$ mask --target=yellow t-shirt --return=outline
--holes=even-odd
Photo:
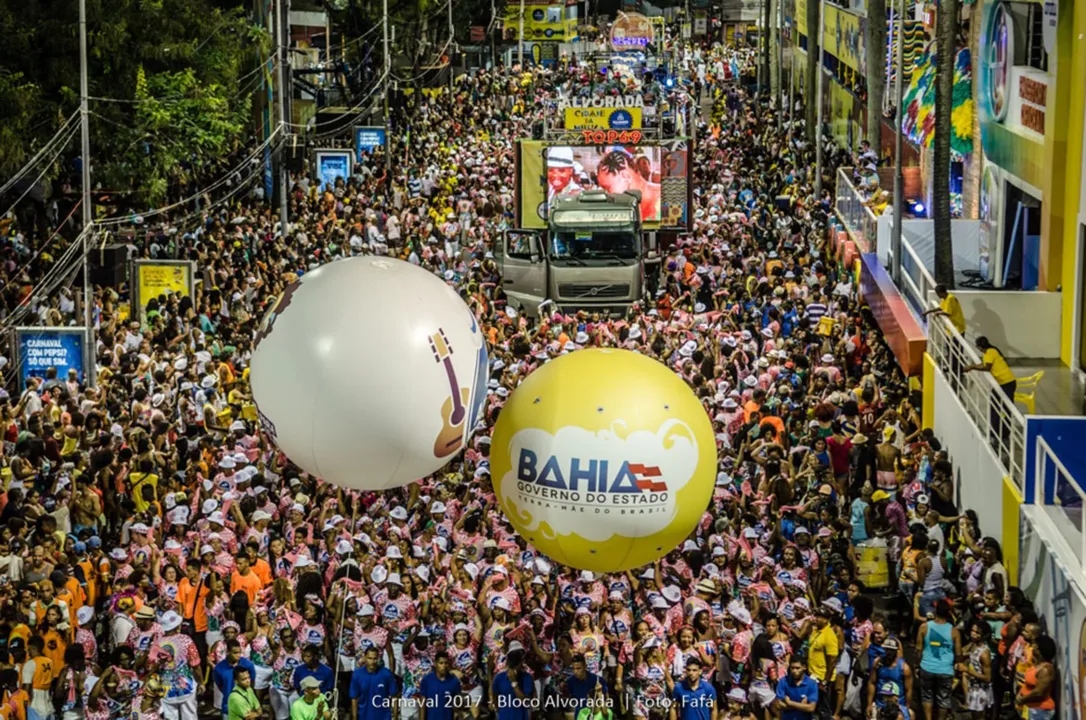
[[[982,360],[985,365],[990,364],[991,368],[990,372],[999,385],[1005,385],[1017,379],[1000,353],[993,348],[989,348],[984,354]]]
[[[941,302],[939,307],[942,312],[946,313],[953,326],[957,329],[959,333],[964,333],[966,329],[966,325],[963,312],[959,301],[953,294],[949,293]]]
[[[137,512],[145,512],[151,503],[143,498],[143,487],[150,487],[154,492],[153,496],[157,501],[157,483],[159,479],[156,473],[150,473],[146,474],[138,471],[130,474],[128,478],[130,485],[130,490]]]
[[[828,657],[832,656],[836,664],[836,658],[839,654],[839,649],[837,637],[832,625],[828,624],[820,630],[815,630],[811,637],[808,654],[808,673],[818,681],[828,681],[833,679],[833,672],[836,666],[830,666],[827,662]]]

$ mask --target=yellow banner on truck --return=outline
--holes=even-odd
[[[610,129],[621,130],[642,129],[642,107],[566,107],[564,111],[564,124],[566,130],[605,130]]]

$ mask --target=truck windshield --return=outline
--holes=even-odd
[[[633,260],[639,257],[639,244],[637,234],[630,231],[597,231],[560,231],[552,233],[551,250],[551,258],[555,260],[591,260],[595,259],[606,260]]]

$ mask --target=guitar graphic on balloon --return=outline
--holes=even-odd
[[[471,387],[460,387],[452,361],[453,350],[443,330],[439,329],[437,333],[432,334],[429,339],[431,348],[436,362],[444,367],[450,388],[450,395],[443,403],[441,413],[443,425],[435,440],[434,447],[435,457],[445,457],[454,453],[461,448],[465,434],[464,430],[468,415],[467,406],[471,393]]]

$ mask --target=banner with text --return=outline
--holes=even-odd
[[[133,282],[137,289],[136,298],[138,305],[133,310],[133,317],[138,318],[142,325],[146,319],[146,308],[151,299],[171,293],[190,297],[194,296],[194,263],[190,261],[141,261],[133,262]]]
[[[75,370],[79,382],[84,382],[86,339],[87,335],[85,327],[55,328],[31,327],[21,327],[16,329],[16,354],[19,364],[20,387],[25,389],[28,378],[44,378],[49,368],[55,368],[57,380],[66,381],[70,370]]]

